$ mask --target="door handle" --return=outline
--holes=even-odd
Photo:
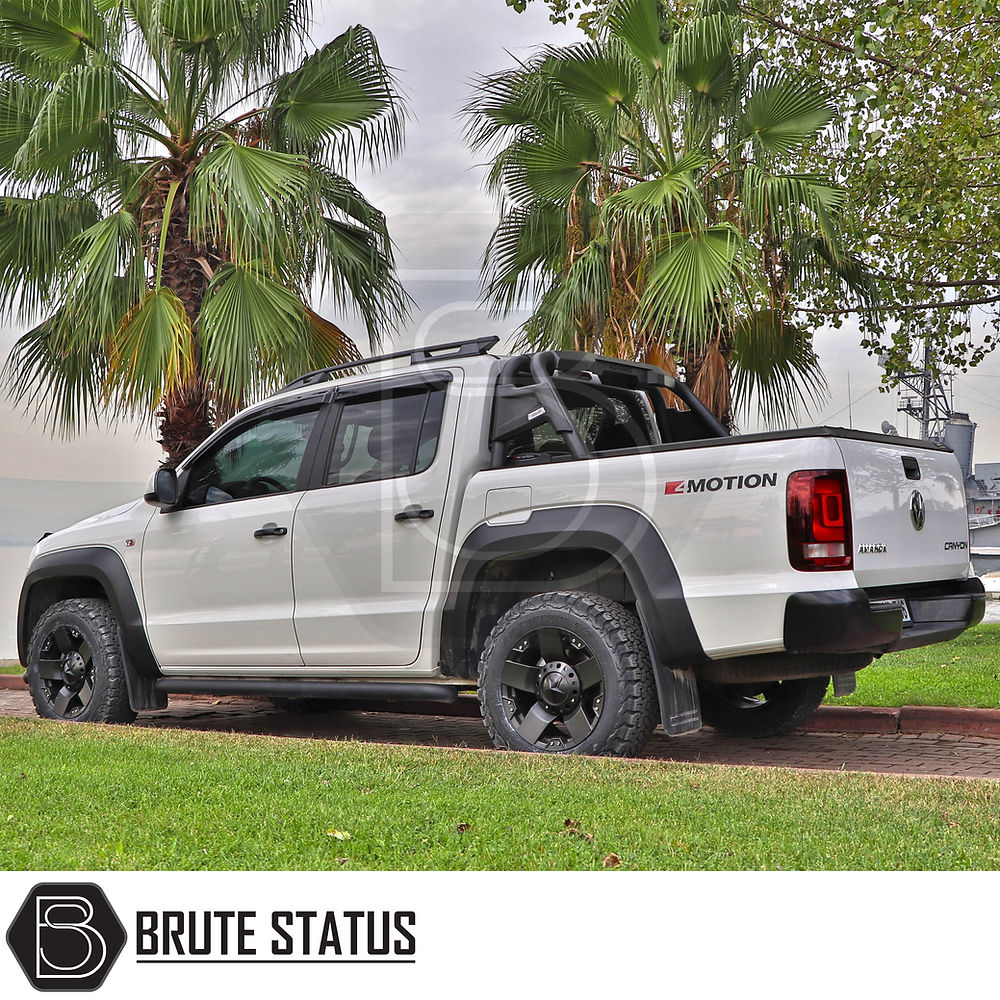
[[[425,520],[433,517],[435,512],[431,509],[422,509],[412,508],[395,514],[395,520],[398,522],[420,519]]]
[[[254,538],[261,538],[271,536],[283,536],[287,535],[288,531],[287,527],[277,525],[273,523],[269,523],[254,531]]]

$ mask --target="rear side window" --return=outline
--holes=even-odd
[[[420,386],[344,402],[334,435],[326,479],[326,485],[348,485],[353,483],[382,480],[417,474],[429,468],[435,458],[440,433],[445,393],[444,387]]]

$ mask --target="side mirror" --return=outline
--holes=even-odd
[[[150,479],[144,499],[148,503],[163,510],[168,510],[174,508],[178,502],[179,491],[176,471],[172,468],[158,468]]]

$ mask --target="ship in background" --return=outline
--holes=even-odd
[[[970,533],[970,554],[974,572],[980,576],[1000,570],[1000,462],[974,464],[975,423],[968,413],[953,410],[952,376],[934,372],[929,346],[924,348],[923,368],[900,375],[900,402],[897,410],[915,419],[919,423],[921,439],[944,444],[954,452],[961,466],[966,494]],[[897,429],[886,420],[881,427],[884,433],[898,435]]]

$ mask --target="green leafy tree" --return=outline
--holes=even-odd
[[[754,399],[767,422],[779,422],[823,392],[824,384],[808,330],[793,323],[797,307],[821,290],[864,294],[864,276],[841,246],[839,229],[845,193],[821,175],[796,170],[797,159],[835,120],[832,96],[815,79],[762,59],[746,42],[745,23],[732,0],[702,0],[683,15],[664,11],[655,0],[617,0],[608,6],[595,39],[575,46],[544,49],[525,64],[481,79],[466,110],[468,142],[493,154],[488,183],[501,202],[502,216],[484,258],[485,297],[501,316],[538,298],[523,333],[529,343],[665,361],[669,346],[694,387],[721,419],[731,420],[731,382],[745,407]]]
[[[1000,158],[1000,49],[995,42],[999,20],[995,3],[961,0],[840,3],[829,0],[755,0],[744,5],[760,45],[826,80],[849,113],[847,130],[810,150],[810,167],[830,172],[848,191],[860,219],[851,248],[866,262],[876,281],[881,308],[879,315],[861,315],[864,344],[886,361],[886,380],[910,367],[917,341],[928,341],[939,365],[964,369],[976,364],[995,346],[1000,304],[1000,189],[995,172]],[[850,305],[830,299],[814,304],[822,310],[810,317],[814,322],[837,323],[852,311]]]
[[[881,308],[877,311],[860,310],[864,345],[885,360],[887,382],[910,366],[917,342],[928,341],[939,365],[967,370],[996,346],[1000,314],[1000,188],[994,170],[1000,159],[1000,51],[995,38],[1000,21],[995,4],[980,0],[916,0],[844,2],[836,0],[751,0],[739,4],[750,43],[765,56],[820,78],[844,110],[846,129],[824,133],[824,140],[803,150],[803,168],[826,174],[843,186],[855,211],[854,224],[843,242],[869,269]],[[609,0],[543,0],[555,22],[575,19],[592,33]],[[799,319],[836,326],[859,308],[835,293],[820,296]],[[509,6],[522,11],[531,0],[506,0]]]
[[[408,311],[409,301],[396,276],[385,218],[344,175],[360,161],[377,164],[400,149],[405,108],[371,32],[357,25],[316,51],[306,44],[311,15],[309,0],[0,0],[0,303],[23,321],[40,320],[15,346],[4,371],[15,400],[45,417],[50,426],[69,432],[100,416],[155,418],[168,461],[177,462],[238,407],[304,370],[359,357],[344,331],[307,305],[316,286],[326,291],[338,308],[356,310],[376,344]]]

